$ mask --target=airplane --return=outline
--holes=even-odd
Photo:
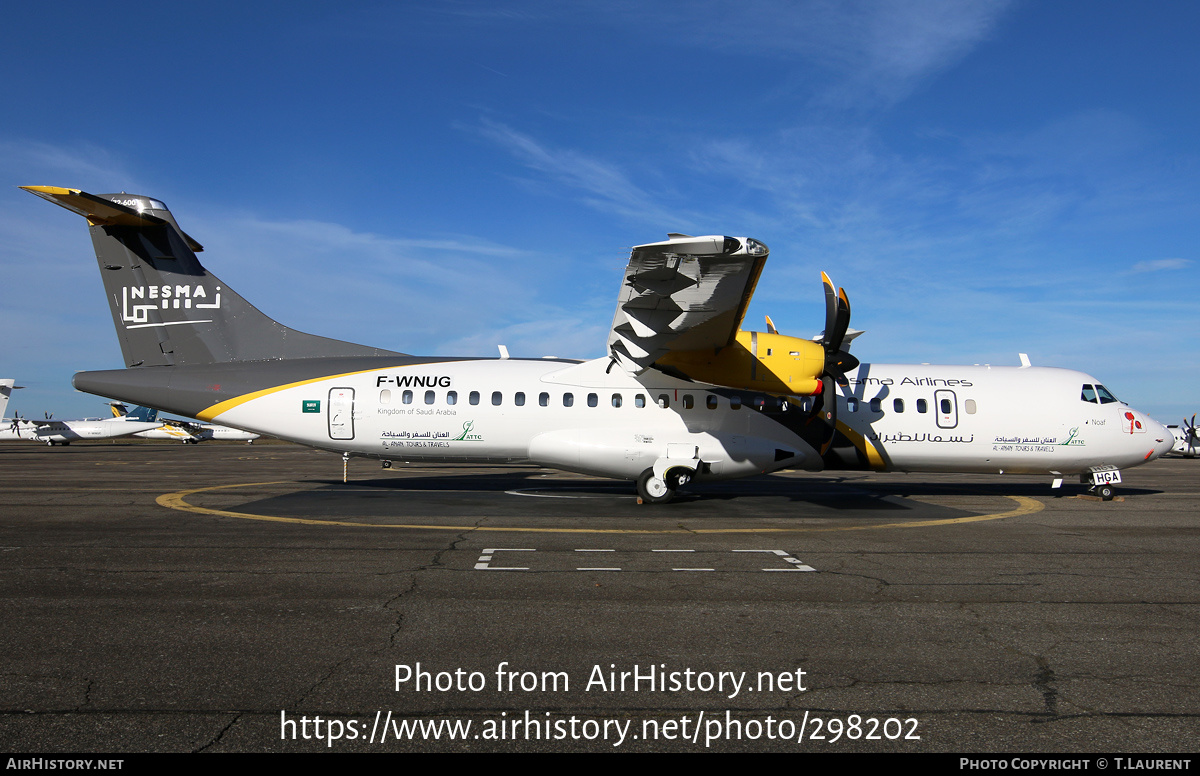
[[[743,316],[770,252],[754,238],[680,235],[632,248],[604,357],[590,360],[510,358],[502,346],[500,358],[420,357],[298,332],[270,319],[202,266],[196,254],[203,250],[159,200],[127,193],[99,195],[59,187],[31,186],[22,188],[86,218],[126,368],[76,373],[72,384],[81,391],[142,404],[355,457],[392,461],[525,463],[633,481],[642,503],[666,503],[691,482],[740,478],[787,468],[1042,474],[1053,478],[1053,488],[1075,474],[1102,498],[1111,499],[1122,470],[1161,456],[1173,443],[1165,427],[1119,400],[1095,378],[1083,372],[1032,366],[1023,355],[1020,367],[861,363],[848,352],[850,301],[822,272],[826,306],[825,332],[812,340],[780,335],[768,318],[768,332],[742,331]]]
[[[132,435],[155,428],[160,424],[151,416],[132,413],[128,416],[115,418],[93,418],[70,420],[55,420],[48,414],[43,420],[19,418],[3,419],[0,429],[0,441],[11,441],[22,440],[42,442],[50,446],[69,445],[72,441],[109,439]],[[11,381],[0,381],[0,393],[7,402],[7,395],[2,392],[3,385]]]
[[[1200,436],[1196,429],[1196,414],[1194,413],[1189,424],[1188,418],[1184,419],[1182,427],[1169,424],[1168,428],[1174,437],[1173,453],[1189,458],[1195,458],[1200,447]]]
[[[158,419],[162,425],[158,428],[133,434],[137,438],[180,441],[185,444],[197,444],[203,441],[213,440],[222,441],[243,441],[250,445],[261,435],[215,424],[206,424],[171,418]],[[130,417],[142,411],[152,412],[157,416],[157,411],[138,406],[131,414],[125,405],[118,402],[109,403],[115,417]]]

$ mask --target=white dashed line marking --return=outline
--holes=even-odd
[[[662,572],[665,568],[638,563],[638,556],[645,557],[646,551],[625,551],[609,548],[574,548],[573,553],[615,553],[620,552],[633,557],[633,569],[622,566],[571,567],[576,571],[620,572],[625,571]],[[705,552],[711,557],[718,558],[726,552],[739,553],[760,553],[772,556],[789,565],[757,569],[762,572],[813,572],[817,570],[783,550],[751,549],[714,552]],[[501,566],[491,566],[497,552],[520,552],[527,553],[538,552],[533,548],[487,548],[482,551],[473,569],[492,571],[530,571],[533,567]],[[733,573],[753,571],[735,566],[730,568],[706,567],[670,567],[671,572],[715,572],[719,570]],[[660,553],[697,553],[697,549],[650,549],[649,554]],[[549,571],[565,571],[569,569],[548,565],[538,570]],[[556,557],[550,553],[549,558]]]
[[[494,567],[489,565],[495,552],[536,552],[536,549],[520,548],[522,549],[510,548],[488,548],[483,550],[481,555],[474,567],[477,570],[529,570],[529,567]]]

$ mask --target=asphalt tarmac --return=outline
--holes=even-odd
[[[78,444],[57,448],[0,444],[0,609],[3,613],[0,752],[384,751],[1191,752],[1200,733],[1200,526],[1200,461],[1168,458],[1125,472],[1118,502],[1083,499],[1077,483],[1053,492],[1047,477],[794,472],[708,485],[666,506],[639,506],[631,484],[520,467],[380,465],[352,459],[344,485],[340,457],[289,445]]]

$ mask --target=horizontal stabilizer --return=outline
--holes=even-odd
[[[156,216],[141,212],[136,208],[142,206],[141,198],[131,197],[129,201],[132,207],[75,189],[49,186],[22,186],[21,188],[86,218],[91,225],[103,224],[125,226],[161,226],[169,222]],[[193,252],[203,252],[203,246],[178,228],[177,224],[172,224],[180,234]],[[159,210],[166,211],[166,205],[155,201],[152,206]]]

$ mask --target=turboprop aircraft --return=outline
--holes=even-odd
[[[132,435],[155,428],[160,424],[154,419],[132,413],[124,417],[79,419],[73,420],[54,420],[51,415],[41,420],[16,417],[3,420],[0,426],[0,441],[23,440],[41,442],[51,446],[60,445],[69,445],[72,441],[108,439]]]
[[[1155,458],[1172,446],[1164,426],[1120,402],[1096,379],[1082,372],[1023,365],[1019,367],[861,364],[847,350],[850,308],[847,296],[825,277],[826,329],[815,341],[741,329],[744,314],[769,253],[765,245],[751,238],[670,234],[666,241],[636,246],[627,265],[605,357],[588,361],[502,358],[418,357],[297,332],[264,315],[199,264],[200,243],[182,231],[164,202],[130,194],[91,195],[71,188],[24,188],[87,219],[126,368],[76,373],[75,388],[353,456],[389,460],[527,463],[635,481],[642,502],[664,503],[691,481],[733,479],[792,467],[1043,474],[1059,485],[1067,475],[1079,475],[1109,499],[1122,470]]]
[[[1196,414],[1194,413],[1191,418],[1190,424],[1186,417],[1183,421],[1182,426],[1169,425],[1168,428],[1175,438],[1172,452],[1183,457],[1195,458],[1200,447],[1200,435],[1197,431],[1196,424]]]
[[[172,418],[161,418],[157,421],[162,424],[157,428],[133,434],[137,438],[178,441],[187,444],[197,444],[204,441],[214,440],[221,441],[241,441],[251,445],[261,435],[215,424],[207,424]],[[111,402],[114,417],[124,417],[133,418],[143,412],[152,412],[157,417],[157,411],[138,406],[133,412],[129,412],[126,406],[118,402]]]

